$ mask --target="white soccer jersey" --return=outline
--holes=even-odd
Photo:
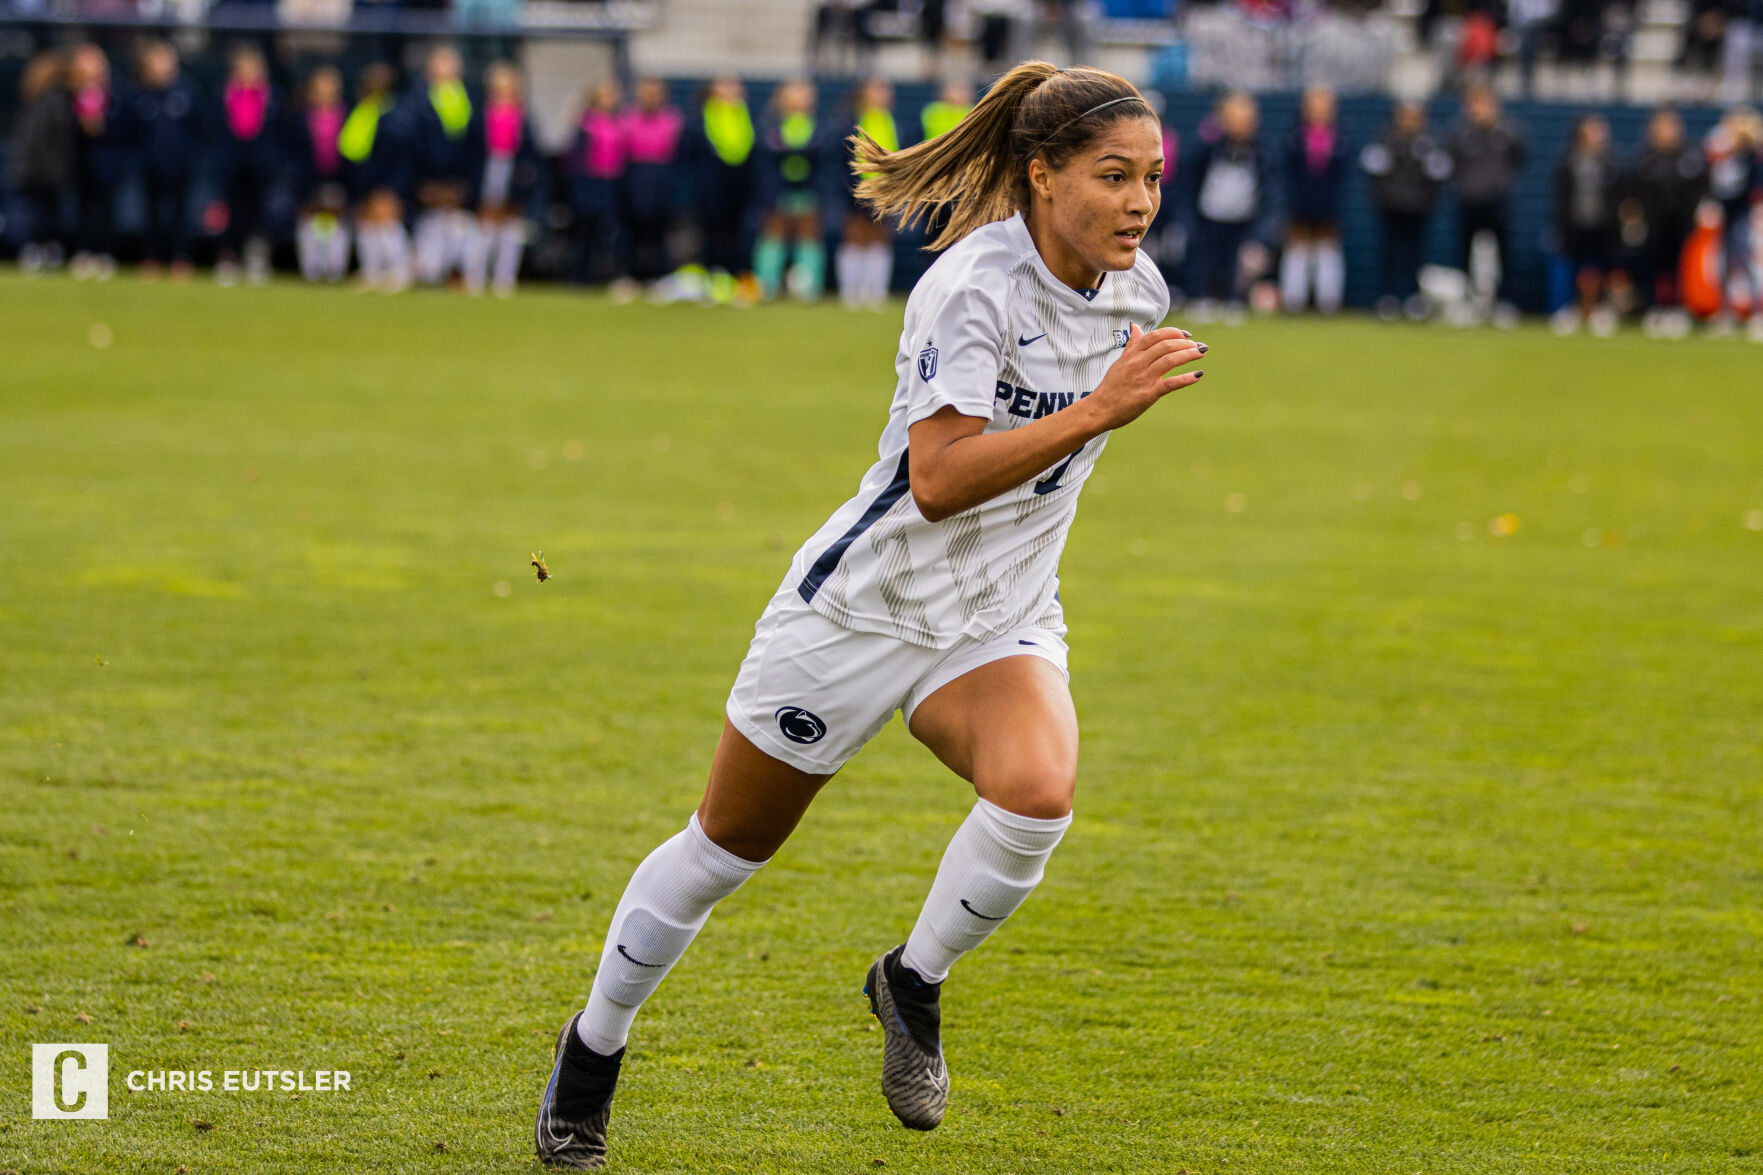
[[[909,297],[896,364],[897,385],[875,463],[863,477],[858,491],[798,550],[789,573],[798,593],[823,616],[849,628],[886,634],[932,648],[946,648],[963,636],[986,639],[1025,623],[1061,624],[1056,570],[1083,485],[1107,441],[1107,434],[1096,437],[1034,478],[977,506],[933,524],[922,516],[910,492],[907,455],[909,426],[948,405],[965,415],[988,418],[986,433],[1015,429],[1093,392],[1126,341],[1130,324],[1153,330],[1168,311],[1168,290],[1154,263],[1141,252],[1131,270],[1106,274],[1098,290],[1080,294],[1050,274],[1020,214],[972,232],[938,258]]]

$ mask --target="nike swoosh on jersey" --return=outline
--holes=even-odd
[[[1045,331],[1031,338],[1024,338],[1019,335],[1018,342],[1019,347],[1027,346],[1047,336]]]
[[[617,952],[628,960],[641,967],[654,968],[658,968],[665,965],[659,964],[647,963],[640,960],[636,960],[620,943],[617,947]]]

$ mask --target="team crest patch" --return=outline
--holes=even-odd
[[[780,730],[787,739],[800,744],[812,744],[824,737],[826,730],[824,722],[817,716],[803,708],[792,706],[778,708],[775,714]]]
[[[1130,328],[1126,329],[1116,329],[1112,331],[1113,341],[1114,348],[1123,348],[1130,340]]]
[[[928,382],[934,378],[937,372],[938,360],[938,351],[932,342],[927,341],[927,346],[919,353],[917,363],[918,371],[922,379]]]

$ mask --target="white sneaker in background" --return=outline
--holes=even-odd
[[[1613,307],[1601,305],[1594,309],[1589,317],[1589,326],[1593,336],[1602,339],[1614,337],[1619,325],[1619,318]]]
[[[1552,315],[1550,319],[1550,328],[1557,336],[1566,337],[1577,333],[1581,325],[1581,321],[1579,313],[1571,307],[1563,307]]]

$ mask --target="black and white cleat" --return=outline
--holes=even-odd
[[[903,945],[880,957],[869,969],[864,988],[872,1013],[884,1028],[882,1090],[891,1110],[906,1127],[919,1130],[933,1130],[943,1120],[949,1091],[949,1078],[940,1043],[940,984],[925,983],[899,961]]]
[[[597,1170],[605,1164],[610,1107],[624,1050],[606,1058],[592,1053],[582,1045],[574,1030],[580,1013],[568,1020],[558,1037],[554,1054],[554,1067],[539,1108],[535,1125],[535,1149],[542,1163],[550,1166],[578,1170]]]

